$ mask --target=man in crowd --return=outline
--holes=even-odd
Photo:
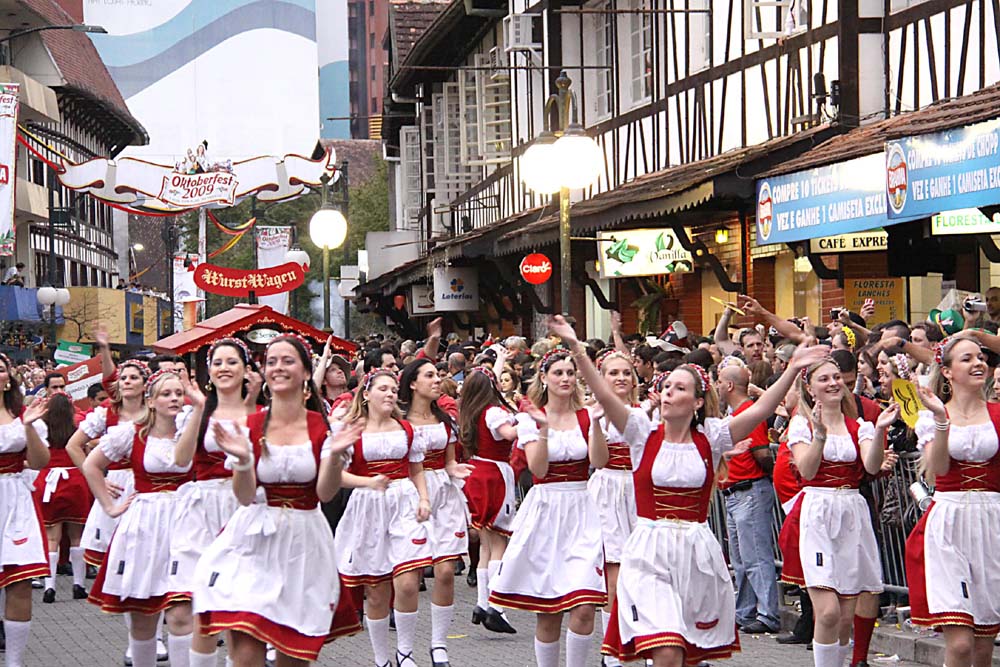
[[[108,395],[106,391],[100,383],[94,383],[88,387],[87,393],[89,404],[89,408],[88,412],[91,411],[108,399]]]
[[[757,329],[742,329],[739,335],[738,341],[747,364],[751,364],[764,360],[764,343],[763,338]]]
[[[24,287],[24,282],[23,276],[21,273],[25,267],[24,262],[19,262],[13,266],[8,268],[4,275],[3,281],[3,285],[17,286]]]
[[[465,372],[467,361],[465,355],[459,352],[456,352],[449,355],[448,359],[449,373],[454,381],[460,385],[464,382],[465,376]]]

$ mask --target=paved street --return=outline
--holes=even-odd
[[[62,575],[58,579],[58,600],[52,605],[41,604],[41,591],[35,591],[35,618],[26,663],[28,667],[113,667],[119,665],[127,642],[125,627],[120,617],[103,614],[85,601],[73,601],[70,596],[71,578]],[[475,590],[466,586],[463,577],[457,588],[459,598],[450,641],[451,664],[457,667],[528,667],[534,665],[532,639],[533,617],[526,613],[513,613],[510,620],[520,632],[514,636],[493,634],[472,625],[468,619],[475,601]],[[742,653],[724,663],[730,667],[761,667],[775,665],[783,667],[806,667],[812,665],[812,654],[800,646],[782,647],[770,637],[744,637]],[[348,665],[367,666],[371,664],[371,651],[366,634],[362,634],[327,645],[318,664],[331,667]],[[426,653],[430,636],[430,614],[422,610],[417,638],[417,656],[421,667],[429,667],[430,661]],[[597,637],[595,632],[593,666],[598,666]],[[422,595],[421,605],[430,605],[426,594]],[[913,663],[891,663],[900,667],[912,667]]]

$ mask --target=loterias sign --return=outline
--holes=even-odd
[[[265,296],[289,291],[303,284],[305,275],[302,266],[294,262],[289,262],[278,266],[264,269],[250,270],[235,269],[204,263],[198,265],[194,271],[194,281],[197,286],[209,293],[246,298],[252,291],[257,296]]]

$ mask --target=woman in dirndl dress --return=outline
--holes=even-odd
[[[19,382],[12,372],[13,367],[7,355],[0,354],[0,498],[0,591],[4,592],[3,624],[6,640],[6,663],[8,667],[21,667],[30,631],[32,610],[31,579],[48,575],[49,569],[46,560],[46,537],[40,512],[32,496],[31,483],[24,474],[25,467],[39,471],[49,462],[49,450],[35,426],[45,411],[43,402],[37,402],[25,410]]]
[[[297,334],[285,333],[272,340],[266,349],[264,378],[271,397],[266,410],[247,416],[249,438],[217,421],[212,430],[219,448],[229,454],[226,464],[233,470],[232,489],[240,504],[217,539],[206,548],[194,571],[193,605],[201,633],[210,635],[230,631],[229,654],[236,667],[258,667],[265,662],[266,644],[271,643],[278,651],[276,664],[282,667],[304,664],[316,660],[325,642],[357,631],[360,627],[348,595],[342,594],[336,563],[333,536],[318,504],[329,500],[339,490],[343,454],[358,433],[350,428],[338,438],[331,437],[319,394],[312,380],[310,345]],[[192,667],[215,665],[215,655],[193,655]]]
[[[84,462],[83,471],[96,500],[109,516],[120,518],[90,593],[89,601],[106,612],[128,614],[130,621],[129,643],[133,665],[137,667],[152,667],[156,664],[160,614],[165,611],[169,631],[167,649],[175,664],[187,667],[192,633],[190,607],[183,603],[191,600],[188,592],[172,590],[170,586],[170,540],[177,518],[177,489],[191,478],[190,466],[176,466],[174,451],[178,435],[176,420],[183,407],[185,390],[177,374],[170,371],[158,371],[149,377],[145,390],[147,417],[134,423],[123,423],[110,428]],[[135,481],[135,494],[118,504],[108,491],[105,475],[112,463],[130,459]]]
[[[831,358],[824,358],[809,365],[801,372],[798,411],[789,424],[786,440],[803,481],[803,489],[793,501],[780,533],[779,542],[783,556],[782,581],[807,588],[815,615],[813,655],[817,667],[839,667],[848,659],[857,596],[863,592],[877,593],[882,590],[881,563],[868,505],[857,489],[864,473],[877,474],[881,468],[886,429],[899,416],[899,405],[891,404],[881,413],[875,426],[857,417],[855,400],[842,381],[839,368]]]
[[[731,577],[722,550],[706,521],[716,476],[724,455],[740,451],[733,447],[776,408],[802,366],[826,353],[817,347],[797,350],[784,374],[753,406],[735,417],[718,419],[718,400],[707,372],[699,366],[688,363],[661,377],[657,386],[660,421],[648,426],[636,411],[622,412],[621,408],[607,400],[601,402],[609,417],[630,444],[639,520],[623,551],[614,614],[601,651],[623,660],[650,659],[655,667],[696,666],[701,660],[726,658],[739,649],[735,616],[735,598]]]
[[[214,341],[207,355],[209,380],[205,395],[190,385],[186,391],[193,408],[174,453],[176,464],[181,467],[193,465],[194,480],[182,486],[178,491],[177,523],[171,537],[171,590],[191,593],[194,586],[194,574],[199,558],[221,532],[239,506],[232,484],[232,470],[225,466],[226,454],[219,446],[214,434],[215,424],[248,438],[247,417],[256,411],[256,391],[248,391],[249,375],[257,373],[249,350],[242,341],[231,337]],[[214,636],[196,632],[192,640],[191,665],[214,664],[218,644]]]
[[[48,555],[50,571],[44,583],[43,603],[53,603],[55,599],[55,579],[60,547],[64,528],[69,542],[69,558],[73,573],[73,599],[86,599],[84,549],[80,546],[81,536],[93,499],[81,470],[75,466],[66,449],[67,443],[76,430],[75,411],[71,397],[63,391],[55,391],[42,400],[45,416],[34,424],[47,442],[51,456],[48,466],[40,472],[35,481],[34,492],[37,501],[40,505],[48,539]]]
[[[518,446],[523,448],[535,483],[523,501],[512,527],[513,534],[497,577],[490,582],[492,604],[536,612],[535,653],[538,667],[553,667],[558,664],[559,644],[563,614],[569,612],[569,625],[566,641],[567,667],[581,667],[587,664],[593,630],[595,606],[606,604],[603,543],[600,514],[586,487],[590,466],[602,468],[608,460],[608,448],[602,438],[591,439],[591,416],[583,404],[574,357],[586,356],[578,344],[574,353],[558,347],[543,357],[527,395],[532,405],[518,426]],[[568,341],[576,340],[571,329],[560,316],[550,322],[550,331]]]
[[[915,426],[923,459],[921,465],[935,489],[932,503],[911,533],[906,544],[906,567],[913,623],[942,629],[945,641],[945,664],[949,667],[967,667],[991,664],[994,642],[1000,625],[1000,483],[1000,404],[985,402],[984,388],[989,372],[985,356],[977,341],[953,337],[939,346],[931,373],[931,387],[919,390],[924,407]]]
[[[477,569],[477,603],[472,615],[472,622],[494,632],[512,634],[516,632],[501,609],[489,602],[489,583],[497,575],[510,535],[515,513],[515,477],[510,461],[513,442],[517,439],[516,420],[513,408],[502,398],[495,375],[490,369],[475,368],[467,373],[462,389],[462,403],[459,415],[459,439],[463,446],[465,458],[474,467],[463,488],[470,514],[470,526],[479,532],[479,565]]]
[[[474,467],[456,460],[456,428],[452,419],[436,402],[441,395],[439,378],[433,361],[427,357],[412,362],[404,368],[400,378],[399,393],[400,402],[405,408],[405,417],[414,429],[414,448],[424,453],[423,468],[431,507],[427,530],[431,545],[434,573],[431,607],[431,660],[434,667],[448,665],[447,637],[454,610],[455,565],[468,550],[468,525],[466,501],[461,489],[464,479],[468,477]]]
[[[390,602],[394,593],[394,614],[397,637],[396,664],[400,667],[415,667],[413,655],[418,605],[419,571],[434,562],[427,521],[432,510],[422,463],[424,455],[415,441],[413,427],[402,418],[398,405],[398,384],[395,373],[387,369],[376,369],[364,376],[343,422],[345,428],[361,424],[363,428],[355,444],[349,451],[351,462],[344,474],[344,485],[354,488],[336,534],[337,564],[347,585],[365,588],[367,626],[376,667],[390,665],[388,641]]]

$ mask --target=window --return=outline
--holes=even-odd
[[[653,15],[651,11],[649,0],[635,0],[632,7],[634,13],[630,14],[630,50],[631,100],[633,104],[648,100],[652,92],[652,23]]]
[[[491,61],[491,54],[476,54],[473,61],[474,68],[460,69],[457,87],[459,100],[461,159],[467,165],[499,164],[511,161],[511,100],[509,74],[505,63]]]
[[[375,33],[370,31],[369,36],[369,42],[370,48],[374,49],[376,45],[375,42]]]
[[[401,229],[415,229],[421,208],[422,194],[421,153],[419,128],[415,126],[407,126],[400,129],[401,173],[401,180],[403,200],[403,219]]]
[[[368,5],[368,9],[369,15],[374,16],[375,14],[375,4],[374,0],[369,0]]]
[[[448,203],[466,188],[478,180],[479,172],[463,163],[460,119],[461,115],[460,88],[458,83],[450,82],[442,85],[442,92],[432,95],[434,168],[434,191],[439,202]]]
[[[614,25],[610,2],[601,2],[594,9],[603,10],[608,13],[595,13],[596,55],[596,81],[595,96],[597,117],[602,118],[611,115],[613,101],[614,69],[613,48],[614,42]]]
[[[690,40],[688,47],[688,73],[692,73],[706,69],[711,66],[711,51],[712,43],[711,24],[711,0],[686,0],[687,10],[701,10],[687,12]]]

